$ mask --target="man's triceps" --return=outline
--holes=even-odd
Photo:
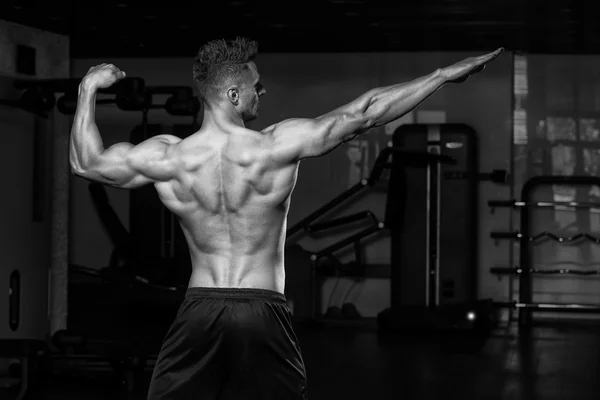
[[[85,179],[118,188],[136,188],[152,182],[153,180],[147,164],[152,161],[147,158],[148,154],[144,151],[136,153],[136,147],[130,143],[121,142],[113,145],[91,159],[90,163],[84,169],[74,172]]]

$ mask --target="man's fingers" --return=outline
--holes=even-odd
[[[477,61],[478,64],[484,64],[489,62],[496,58],[504,52],[504,48],[500,48],[495,51],[491,53],[486,54],[478,58]]]

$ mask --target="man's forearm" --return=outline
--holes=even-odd
[[[79,91],[77,107],[71,132],[70,145],[70,159],[71,167],[76,171],[84,171],[93,159],[104,151],[103,143],[95,121],[95,106],[97,89],[82,82],[79,87]]]
[[[370,127],[379,127],[400,118],[415,108],[422,102],[443,86],[446,82],[441,69],[439,69],[430,74],[411,81],[371,90],[362,98],[367,101],[363,103],[364,109],[364,115],[370,122]]]

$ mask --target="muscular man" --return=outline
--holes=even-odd
[[[447,83],[464,81],[502,53],[503,49],[478,57],[472,57],[409,82],[369,90],[351,102],[315,119],[288,119],[258,132],[246,128],[244,123],[257,118],[260,99],[266,92],[253,59],[257,52],[257,42],[239,38],[232,41],[218,40],[202,45],[194,62],[193,76],[205,108],[202,128],[185,140],[169,135],[155,136],[136,146],[122,142],[105,149],[93,117],[97,89],[109,87],[126,75],[110,63],[92,67],[80,83],[78,103],[71,135],[70,161],[73,173],[84,178],[119,188],[133,189],[148,184],[154,185],[164,205],[178,217],[189,246],[193,270],[185,298],[165,339],[154,370],[148,399],[226,399],[295,400],[308,398],[305,369],[284,296],[284,247],[287,215],[300,161],[306,158],[322,156],[358,135],[402,117]]]

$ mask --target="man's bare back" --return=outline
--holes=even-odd
[[[241,287],[266,289],[283,293],[285,282],[284,259],[285,224],[298,169],[298,163],[279,165],[270,157],[272,136],[239,127],[236,132],[203,129],[181,142],[175,137],[170,138],[173,148],[171,152],[176,172],[171,180],[154,184],[159,196],[165,206],[178,217],[189,247],[193,269],[189,287]]]

